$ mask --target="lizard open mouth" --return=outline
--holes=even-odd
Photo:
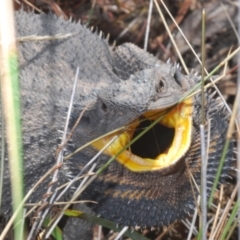
[[[116,160],[127,168],[132,171],[138,172],[158,170],[166,169],[175,164],[181,159],[189,148],[191,140],[193,104],[191,99],[189,98],[169,109],[150,111],[145,113],[140,117],[131,123],[125,131],[116,133],[103,138],[92,144],[93,147],[99,150],[103,148],[111,139],[117,135],[120,136],[103,152],[106,154],[112,156],[116,155]],[[128,147],[129,143],[143,131],[146,127],[153,122],[156,122],[155,126],[151,127],[143,136]],[[127,148],[123,151],[121,150]]]

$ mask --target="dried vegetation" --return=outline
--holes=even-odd
[[[149,4],[149,0],[94,0],[90,1],[86,0],[57,0],[53,1],[49,0],[22,0],[21,3],[26,9],[34,9],[34,11],[42,11],[46,12],[51,11],[58,15],[63,15],[65,19],[72,18],[90,26],[94,26],[98,31],[102,31],[106,35],[110,34],[110,42],[118,44],[125,42],[131,42],[141,47],[144,47],[144,42],[145,34],[148,22]],[[206,67],[209,72],[226,58],[228,54],[236,49],[239,41],[236,31],[237,27],[237,1],[222,1],[212,0],[203,2],[195,0],[177,0],[175,1],[165,1],[166,6],[178,24],[194,50],[199,57],[201,56],[201,10],[203,6],[206,10]],[[169,58],[174,62],[178,62],[179,58],[160,17],[155,4],[151,14],[150,31],[147,47],[148,51],[158,56],[161,60],[165,61]],[[219,89],[230,106],[234,103],[237,90],[237,57],[235,56],[227,62],[224,67],[219,70],[218,75],[227,74],[218,84]],[[201,66],[190,48],[186,43],[176,26],[172,21],[160,1],[158,1],[163,13],[168,26],[187,67],[201,72]],[[178,222],[167,227],[163,227],[157,230],[143,230],[142,234],[151,239],[187,239],[189,231],[189,223]],[[223,188],[216,195],[215,205],[223,209],[229,201],[229,198],[235,185],[235,176],[233,175],[232,182]],[[104,230],[101,234],[99,239],[114,239],[115,234]],[[220,239],[218,233],[213,238],[213,221],[209,228],[208,237],[211,239]],[[236,230],[234,230],[228,239],[236,239]],[[216,211],[209,211],[209,218],[216,216]],[[98,227],[94,227],[93,230],[95,237],[98,233]],[[196,227],[190,239],[196,239],[195,233],[197,228]],[[15,2],[15,10],[21,5]],[[197,227],[199,222],[195,222]]]

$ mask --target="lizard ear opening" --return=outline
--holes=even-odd
[[[175,130],[174,128],[169,128],[160,124],[157,124],[146,133],[137,141],[132,144],[130,148],[132,153],[140,157],[145,158],[149,158],[156,159],[159,154],[166,153],[173,142]],[[153,121],[146,119],[142,121],[136,129],[134,133],[133,138],[135,138],[144,129],[150,125]]]

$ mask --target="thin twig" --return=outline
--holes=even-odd
[[[153,0],[150,0],[149,2],[149,6],[148,15],[147,24],[145,36],[144,45],[144,50],[147,51],[148,42],[150,29],[150,26],[152,14],[153,4]]]

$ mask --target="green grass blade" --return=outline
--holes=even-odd
[[[73,210],[66,210],[64,214],[67,216],[71,217],[75,217],[83,219],[95,224],[99,224],[100,225],[108,228],[116,232],[120,232],[123,228],[124,227],[117,227],[116,223],[114,223],[108,220],[88,214],[79,211]],[[124,234],[126,236],[134,240],[147,240],[149,239],[144,236],[135,231],[132,231],[128,229]]]
[[[5,0],[1,2],[0,17],[0,31],[1,40],[0,49],[1,57],[0,55],[1,75],[1,92],[2,104],[5,121],[6,131],[6,138],[8,150],[8,155],[10,174],[10,178],[12,189],[13,212],[19,208],[19,212],[16,216],[15,221],[14,233],[15,239],[23,240],[23,220],[23,209],[18,207],[23,199],[22,162],[22,140],[20,119],[20,108],[18,78],[18,66],[16,46],[15,42],[13,10],[12,1]],[[5,233],[1,234],[0,239],[3,239]]]

